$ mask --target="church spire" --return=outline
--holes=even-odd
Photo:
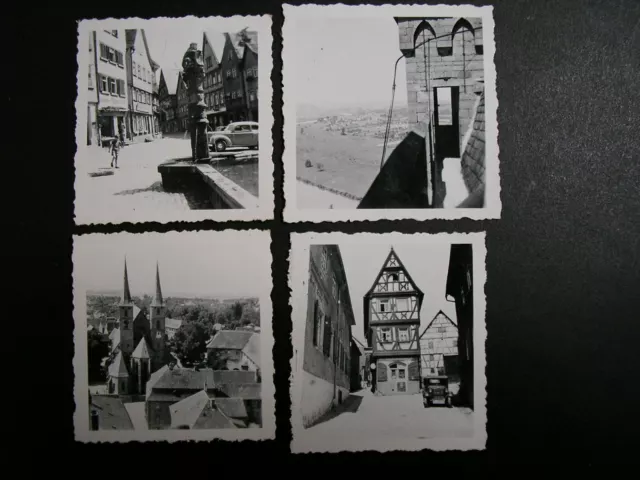
[[[122,300],[122,304],[130,304],[132,303],[129,285],[127,267],[126,258],[125,256],[124,271],[124,283]]]
[[[160,306],[164,304],[163,299],[161,288],[159,272],[159,266],[157,262],[156,269],[156,283],[155,294],[153,300],[152,305],[156,306]]]

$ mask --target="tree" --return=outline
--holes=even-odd
[[[96,330],[90,330],[88,333],[88,364],[89,382],[96,382],[105,380],[104,373],[101,366],[102,361],[104,358],[109,356],[109,345],[108,338]]]
[[[209,356],[209,366],[214,370],[228,370],[227,365],[228,357],[227,353],[223,350],[212,350]]]
[[[176,332],[173,339],[176,353],[182,361],[191,364],[200,360],[202,354],[206,352],[206,344],[208,337],[206,329],[201,324],[194,322],[190,322],[182,325]]]

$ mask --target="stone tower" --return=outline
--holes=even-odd
[[[159,369],[163,362],[164,356],[165,340],[166,306],[162,294],[159,272],[159,267],[157,264],[156,272],[155,293],[151,304],[149,308],[150,312],[149,319],[150,319],[152,348],[154,352],[154,361],[153,370]]]
[[[133,337],[134,305],[131,298],[128,277],[126,259],[125,257],[123,294],[119,306],[119,318],[120,340],[120,349],[127,358],[134,350]]]
[[[441,207],[446,191],[441,178],[444,158],[461,158],[464,139],[475,115],[478,99],[484,90],[483,29],[482,18],[431,18],[397,17],[400,41],[400,49],[405,58],[406,66],[407,90],[410,127],[423,122],[429,130],[425,136],[430,169],[429,176],[431,202],[435,208]]]

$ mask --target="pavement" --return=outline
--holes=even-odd
[[[340,414],[328,414],[325,420],[307,429],[295,431],[292,449],[296,452],[330,452],[375,450],[379,451],[400,450],[418,450],[431,447],[434,439],[470,439],[474,436],[473,413],[469,408],[455,408],[438,407],[424,408],[421,394],[411,395],[375,396],[368,389],[351,394],[345,402],[346,406]]]
[[[296,186],[296,205],[298,209],[357,209],[359,202],[350,198],[330,192],[301,181],[297,181]]]
[[[116,222],[126,220],[128,215],[134,212],[143,214],[148,211],[154,212],[159,210],[181,212],[191,209],[185,194],[165,192],[162,186],[161,177],[157,170],[158,165],[173,158],[190,157],[190,142],[186,139],[165,138],[148,143],[138,143],[126,146],[121,149],[118,162],[118,169],[110,168],[111,156],[107,149],[96,147],[84,147],[79,149],[76,159],[76,191],[75,212],[78,223]]]

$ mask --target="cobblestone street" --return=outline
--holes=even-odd
[[[139,143],[126,146],[120,152],[117,169],[110,167],[111,157],[107,149],[95,147],[81,147],[76,160],[76,190],[75,211],[78,223],[91,223],[99,221],[116,221],[132,213],[143,214],[160,210],[179,212],[197,208],[197,201],[181,193],[164,192],[160,175],[157,170],[158,165],[173,158],[190,157],[190,144],[188,139],[165,138],[149,143]]]
[[[431,439],[461,439],[473,437],[473,412],[468,408],[423,407],[421,395],[374,396],[369,390],[363,390],[351,395],[340,408],[341,412],[337,414],[330,414],[314,426],[300,432],[294,432],[293,451],[297,452],[324,451],[329,452],[367,450],[416,450],[429,447],[425,444]]]

